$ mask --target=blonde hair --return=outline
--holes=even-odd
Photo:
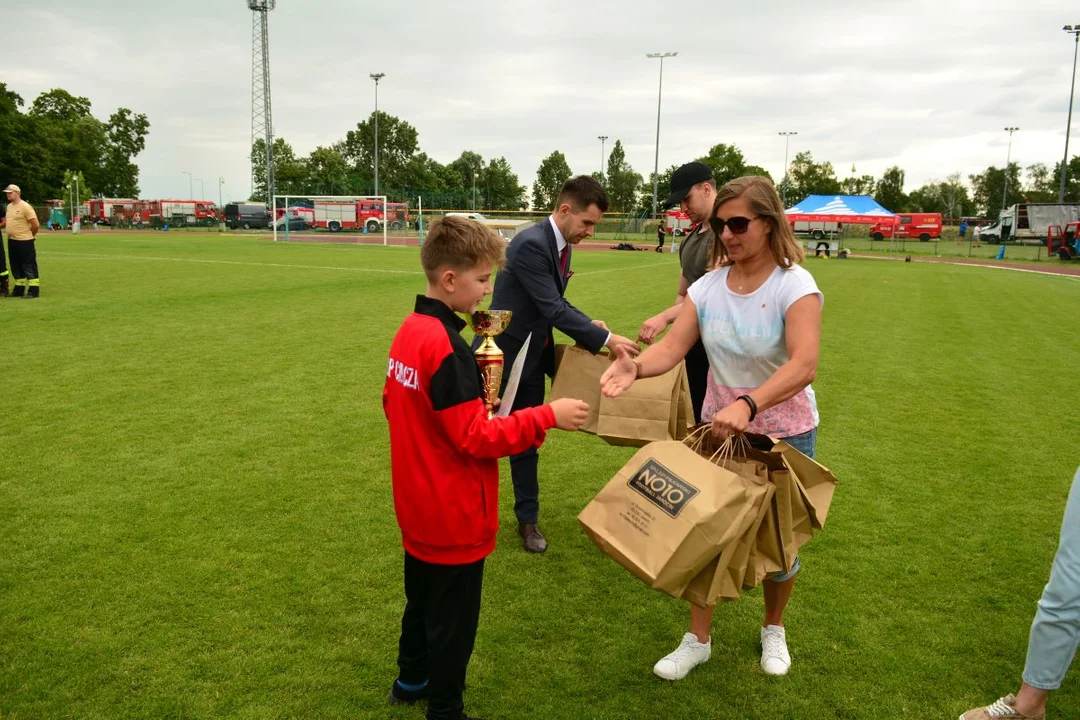
[[[467,270],[478,266],[503,268],[505,264],[506,242],[500,235],[488,227],[472,219],[456,216],[448,216],[433,222],[428,230],[420,253],[422,266],[429,280],[435,282],[439,268],[447,267],[457,270]]]
[[[780,198],[771,180],[762,176],[745,176],[731,180],[718,190],[709,219],[714,218],[721,205],[730,200],[741,197],[745,199],[751,211],[769,224],[769,248],[778,266],[784,269],[790,269],[793,265],[801,263],[805,257],[803,249],[796,240],[786,215]],[[727,253],[720,236],[716,236],[710,257],[710,267],[730,265],[734,262],[727,258]]]

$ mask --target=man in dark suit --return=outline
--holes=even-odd
[[[542,405],[545,397],[545,375],[554,375],[554,326],[595,354],[606,346],[613,351],[618,347],[626,347],[635,357],[639,350],[637,344],[628,338],[612,334],[603,322],[591,319],[567,301],[563,295],[572,273],[570,269],[571,246],[594,234],[595,228],[608,206],[607,194],[596,180],[587,175],[568,179],[560,191],[552,216],[517,234],[508,246],[506,267],[497,274],[491,308],[512,310],[513,315],[508,328],[495,339],[504,354],[505,368],[510,369],[531,332],[530,341],[513,409]],[[538,528],[538,452],[534,449],[509,458],[515,496],[515,511],[524,548],[530,552],[544,552],[548,544]],[[504,374],[504,388],[509,376],[508,369]]]

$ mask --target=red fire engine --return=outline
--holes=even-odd
[[[123,216],[130,219],[139,201],[131,198],[93,198],[87,204],[88,209],[86,215],[82,220],[86,222],[96,222],[106,225],[113,224],[114,216]]]
[[[217,222],[218,213],[216,204],[210,201],[198,200],[162,200],[140,201],[136,210],[139,215],[138,221],[154,225],[163,224],[211,225]]]
[[[681,236],[685,234],[689,234],[695,224],[691,219],[688,214],[679,210],[670,210],[666,212],[665,221],[665,233],[677,236]]]
[[[884,220],[872,226],[869,231],[870,236],[875,240],[891,238],[896,227],[896,238],[916,238],[924,242],[941,237],[942,228],[942,215],[938,213],[910,213],[897,215],[899,223],[895,225],[893,220]]]
[[[338,232],[345,229],[365,228],[369,233],[381,231],[383,223],[388,221],[390,230],[400,230],[406,228],[410,222],[408,205],[404,203],[386,203],[390,218],[387,218],[381,200],[367,199],[358,201],[343,201],[315,200],[314,205],[314,226],[325,228],[332,232]]]

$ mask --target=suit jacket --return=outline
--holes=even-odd
[[[511,310],[513,314],[509,327],[495,339],[505,355],[504,385],[510,369],[527,336],[532,333],[522,377],[529,377],[542,372],[552,376],[554,372],[554,345],[552,327],[556,327],[595,354],[603,348],[609,332],[593,325],[590,318],[567,301],[564,296],[570,273],[568,259],[566,277],[562,276],[555,234],[549,218],[516,234],[508,247],[506,267],[497,273],[491,308]]]

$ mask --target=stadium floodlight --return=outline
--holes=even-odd
[[[782,131],[777,134],[785,138],[785,154],[783,176],[781,190],[783,204],[786,209],[786,190],[788,182],[788,155],[790,137],[798,134],[797,131]],[[854,165],[853,170],[854,173]]]
[[[678,56],[678,52],[667,52],[663,53],[647,53],[646,57],[650,59],[660,59],[660,65],[657,118],[656,144],[654,164],[653,202],[652,204],[653,216],[656,217],[658,206],[658,156],[659,148],[662,89],[662,84],[663,62],[665,58]]]
[[[1080,22],[1075,25],[1065,25],[1062,30],[1074,36],[1074,59],[1070,91],[1070,97],[1066,130],[1065,147],[1061,170],[1061,176],[1058,203],[1064,203],[1065,192],[1068,167],[1068,150],[1071,126],[1071,117],[1075,86],[1077,59],[1077,50],[1080,46]]]
[[[264,153],[261,159],[266,187],[266,198],[275,196],[276,183],[273,159],[273,135],[269,49],[268,13],[276,8],[276,0],[247,0],[247,8],[253,12],[252,41],[252,110],[251,114],[252,128],[251,142],[253,147],[260,138],[264,141]],[[258,164],[253,157],[252,166],[252,193],[254,193]]]
[[[605,150],[605,144],[608,137],[602,135],[597,137],[601,142],[601,157],[600,172],[602,178],[604,176]]]
[[[378,100],[378,88],[379,82],[385,75],[385,73],[372,73],[368,76],[375,81],[375,110],[374,115],[375,119],[374,128],[374,191],[377,196],[378,192]]]
[[[1002,210],[1005,210],[1007,201],[1007,196],[1009,173],[1009,167],[1011,163],[1011,152],[1012,134],[1020,129],[1018,127],[1008,126],[1002,129],[1010,134],[1009,135],[1007,158],[1005,169],[1004,186],[1003,193]]]

